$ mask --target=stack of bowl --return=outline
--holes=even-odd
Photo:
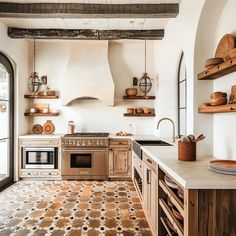
[[[221,92],[216,92],[212,93],[210,97],[211,97],[210,101],[210,105],[212,106],[216,106],[223,105],[227,104],[227,93]]]

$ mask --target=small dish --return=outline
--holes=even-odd
[[[178,189],[178,186],[171,178],[166,175],[164,176],[164,180],[168,187],[169,186],[170,188],[177,189]]]

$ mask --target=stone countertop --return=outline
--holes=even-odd
[[[21,139],[59,139],[65,135],[63,134],[25,134],[27,135],[22,135],[18,137]]]
[[[58,139],[64,136],[66,134],[25,134],[27,135],[22,135],[18,137],[21,139],[41,139],[39,138],[46,139]],[[110,134],[109,137],[111,139],[129,139],[133,140],[137,139],[142,140],[150,140],[161,139],[161,138],[154,135],[141,135],[123,136],[118,136],[114,134]]]
[[[221,173],[216,173],[208,169],[208,162],[215,158],[212,156],[197,157],[197,160],[192,162],[184,162],[178,160],[178,151],[177,144],[173,146],[163,146],[153,147],[143,146],[142,150],[159,165],[162,169],[179,183],[182,187],[190,189],[236,189],[236,176],[220,174]]]

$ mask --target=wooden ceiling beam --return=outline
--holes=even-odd
[[[100,4],[78,3],[22,3],[0,2],[0,17],[3,18],[44,18],[105,18],[173,18],[177,16],[179,12],[179,4],[171,3],[167,4],[163,3],[157,4]]]
[[[14,28],[8,27],[8,35],[10,38],[21,39],[19,38],[40,39],[64,39],[87,40],[107,40],[128,39],[154,40],[161,40],[164,36],[164,29],[150,30],[103,30],[81,29],[30,29]]]

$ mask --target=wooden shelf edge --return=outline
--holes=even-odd
[[[177,221],[179,220],[176,220],[172,212],[167,205],[163,199],[159,199],[159,203],[162,209],[166,215],[168,219],[174,227],[176,230],[178,234],[178,235],[183,236],[184,232],[183,234],[183,226]]]
[[[207,70],[203,71],[198,74],[198,80],[211,80],[216,79],[218,78],[226,75],[236,71],[236,58],[233,58],[233,59],[226,61],[221,64],[215,66]]]
[[[175,234],[176,233],[171,230],[173,229],[170,229],[167,222],[170,222],[167,217],[160,217],[160,219],[162,223],[168,234],[168,236],[171,236]]]
[[[123,115],[126,117],[154,117],[157,115],[155,113],[145,114],[136,114],[124,113]]]
[[[152,100],[156,99],[156,96],[123,96],[123,99],[139,99],[148,100]]]
[[[226,104],[228,105],[214,106],[203,106],[198,108],[198,113],[221,113],[232,112],[236,112],[236,104]]]
[[[163,180],[159,180],[159,185],[165,193],[166,193],[170,200],[175,206],[184,218],[184,206],[182,201],[181,203],[181,201],[175,194],[165,183]]]
[[[57,113],[35,113],[25,112],[24,115],[27,116],[58,116],[59,115],[58,111]]]
[[[45,95],[24,95],[24,98],[31,99],[57,99],[58,97],[58,95],[51,96]]]

